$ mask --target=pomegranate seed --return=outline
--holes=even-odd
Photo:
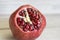
[[[31,22],[35,25],[37,25],[37,23],[33,21]]]
[[[33,9],[31,8],[27,8],[27,10],[30,16],[31,14],[32,16]]]
[[[35,12],[34,14],[33,12],[32,17],[34,17],[35,19],[36,16]]]
[[[34,26],[34,28],[38,30],[40,28],[38,26]]]
[[[38,22],[38,25],[36,26],[40,27],[41,26],[41,22]]]
[[[37,14],[35,18],[38,19],[39,19],[38,15]]]
[[[24,21],[20,21],[20,25],[24,25],[25,24]]]
[[[21,20],[18,16],[17,21],[17,23],[20,27],[20,22]]]
[[[34,29],[33,25],[30,25],[29,30],[31,31],[35,30]]]
[[[21,24],[21,26],[25,24],[24,20],[18,17],[17,19],[17,23],[20,27]]]
[[[29,31],[24,27],[23,27],[23,31]]]
[[[33,16],[29,16],[31,21],[34,20],[32,17]]]
[[[28,13],[29,12],[32,12],[34,10],[31,8],[27,8]]]
[[[37,29],[37,26],[34,26],[35,29]]]
[[[17,24],[20,26],[21,22],[20,24],[20,20]]]
[[[37,27],[40,27],[41,25],[42,24],[38,24]]]
[[[25,16],[25,10],[21,10],[23,11],[20,11],[19,15],[21,16]]]
[[[37,11],[35,9],[33,12],[33,17],[36,17]]]
[[[20,17],[18,17],[17,20],[17,22],[21,21]]]
[[[29,29],[29,25],[26,25],[25,28],[28,29]]]

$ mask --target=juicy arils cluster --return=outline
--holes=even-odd
[[[27,32],[28,31],[39,30],[39,29],[41,26],[41,15],[37,12],[39,11],[31,8],[27,8],[22,10],[18,13],[19,17],[17,17],[16,21],[18,25],[22,30]]]

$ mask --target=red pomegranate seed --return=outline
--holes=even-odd
[[[37,29],[37,26],[34,26],[35,29]]]
[[[20,11],[19,15],[21,16],[25,16],[25,10],[21,10],[23,11]]]
[[[20,20],[17,24],[20,26],[21,22],[20,24]]]
[[[32,8],[27,8],[28,13],[29,12],[32,12],[33,11]]]
[[[29,31],[24,27],[23,27],[23,31]]]
[[[29,24],[27,23],[25,23],[23,27],[24,32],[25,31],[28,31],[29,28]]]
[[[16,20],[18,25],[20,26],[20,22],[21,20],[18,16],[17,20]]]
[[[20,25],[24,25],[25,24],[24,21],[20,21]]]
[[[35,19],[36,16],[35,12],[34,14],[33,12],[32,17],[34,17]]]
[[[33,31],[34,30],[34,26],[31,24],[29,24],[28,22],[24,25],[23,30],[26,31],[26,30],[29,31]]]
[[[29,25],[26,25],[25,28],[28,29],[29,29]]]
[[[37,14],[35,18],[38,19],[39,19],[39,16]]]
[[[31,22],[35,25],[37,25],[37,23],[33,21]]]
[[[18,17],[17,20],[17,22],[21,21],[20,17]]]
[[[27,10],[30,16],[31,14],[32,16],[33,9],[31,8],[27,8]]]
[[[33,10],[33,17],[36,17],[37,11],[35,10]]]
[[[20,27],[21,26],[25,24],[24,20],[18,17],[17,19],[17,23]]]
[[[41,24],[39,24],[36,26],[40,28]]]
[[[34,28],[38,30],[40,28],[38,26],[34,26]]]
[[[34,30],[34,26],[32,25],[30,25],[29,30],[32,31]]]

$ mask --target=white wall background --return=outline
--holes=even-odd
[[[0,0],[0,16],[3,15],[7,14],[8,15],[15,11],[19,6],[26,4],[30,4],[37,8],[38,9],[44,14],[60,14],[60,0]]]

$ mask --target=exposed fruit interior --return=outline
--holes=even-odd
[[[16,20],[19,27],[24,31],[28,31],[39,30],[39,29],[41,26],[41,20],[40,22],[41,18],[41,15],[39,15],[38,11],[32,8],[27,8],[22,10],[17,14],[19,15]]]

